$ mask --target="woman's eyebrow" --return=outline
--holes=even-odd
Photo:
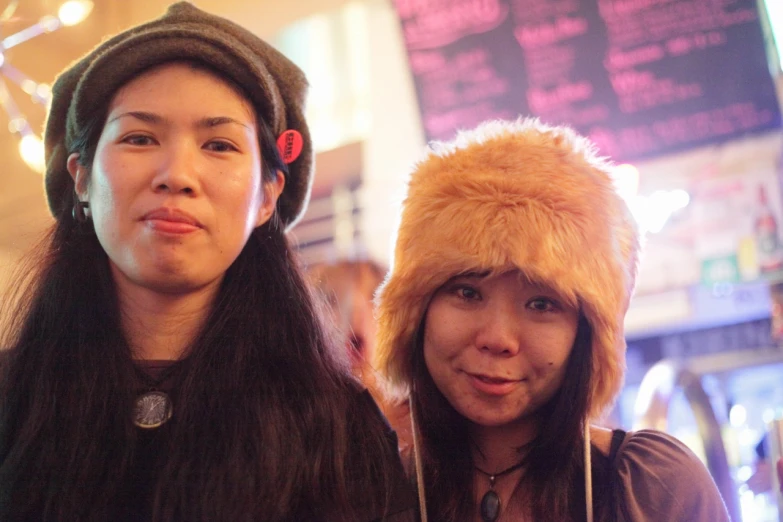
[[[130,117],[149,124],[158,125],[170,123],[170,120],[156,113],[145,111],[127,111],[116,116],[108,121],[107,123],[113,122],[125,117]],[[251,130],[249,125],[231,117],[225,116],[217,116],[213,117],[205,117],[200,119],[196,122],[195,126],[199,128],[211,128],[223,125],[231,124],[235,124]]]
[[[493,272],[490,270],[480,271],[472,270],[468,271],[454,275],[448,280],[451,281],[457,279],[465,278],[474,279],[483,279],[489,276]]]
[[[243,127],[249,130],[251,130],[249,125],[233,118],[226,116],[219,116],[215,117],[207,117],[200,119],[197,123],[197,127],[205,127],[210,128],[222,125],[231,124],[235,124]]]

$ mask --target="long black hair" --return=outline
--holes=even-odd
[[[225,275],[210,314],[175,374],[175,417],[160,429],[166,431],[163,461],[150,478],[154,521],[275,520],[301,519],[314,514],[325,520],[354,520],[365,510],[381,511],[388,500],[389,472],[398,456],[389,441],[388,428],[372,402],[363,400],[340,347],[330,342],[295,255],[275,218],[256,229]],[[49,234],[17,280],[23,289],[2,342],[11,347],[0,382],[0,514],[2,521],[108,521],[127,484],[138,451],[139,431],[131,421],[138,379],[128,342],[122,331],[117,295],[106,255],[88,224],[77,223],[64,208]],[[268,125],[258,122],[266,178],[284,167]],[[75,148],[84,164],[90,165],[105,116],[86,129]]]
[[[586,421],[589,398],[592,351],[592,327],[580,313],[575,341],[567,363],[563,383],[557,393],[536,414],[540,422],[539,433],[519,454],[524,463],[524,472],[511,500],[536,521],[581,521],[585,519],[583,427]],[[473,519],[478,509],[474,497],[472,446],[468,421],[456,411],[438,389],[428,371],[423,356],[424,323],[416,339],[417,346],[413,354],[413,393],[414,413],[421,433],[419,450],[422,456],[428,513],[433,520],[452,522]],[[599,452],[593,448],[594,476],[601,475]],[[594,501],[596,513],[606,513],[605,497]]]

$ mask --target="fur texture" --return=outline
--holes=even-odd
[[[379,365],[396,394],[409,395],[416,335],[432,294],[451,277],[467,271],[484,270],[501,271],[518,268],[531,280],[548,284],[573,304],[578,304],[593,328],[592,388],[589,403],[590,417],[595,418],[612,405],[623,383],[625,364],[625,344],[623,323],[635,282],[640,244],[636,225],[624,201],[616,193],[609,174],[611,165],[597,156],[591,143],[565,127],[549,127],[533,119],[510,122],[488,122],[472,131],[460,133],[454,142],[435,145],[411,175],[396,244],[392,268],[376,298],[379,323],[378,348]]]

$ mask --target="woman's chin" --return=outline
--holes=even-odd
[[[525,426],[536,417],[535,411],[528,407],[502,408],[494,408],[490,405],[486,405],[482,408],[462,409],[457,408],[457,411],[475,425],[487,428],[494,428],[516,426]]]
[[[492,416],[482,415],[480,416],[474,416],[468,419],[474,424],[486,428],[497,428],[510,425],[519,419],[509,416]]]
[[[208,277],[202,274],[195,274],[190,271],[184,270],[161,269],[156,267],[157,269],[149,270],[139,273],[125,275],[121,275],[120,279],[124,280],[125,284],[119,284],[122,286],[130,285],[148,290],[154,292],[164,294],[185,294],[199,291],[213,283],[220,278]],[[115,280],[117,275],[115,272]]]
[[[207,285],[203,282],[194,280],[185,276],[176,277],[158,278],[145,282],[144,286],[148,289],[161,294],[185,294],[195,292]]]
[[[523,414],[517,412],[501,411],[494,411],[490,408],[472,409],[469,412],[464,409],[462,411],[458,410],[462,415],[475,425],[489,428],[505,426],[516,422]]]

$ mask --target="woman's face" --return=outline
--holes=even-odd
[[[217,282],[240,253],[253,229],[270,218],[283,185],[282,173],[277,173],[276,181],[263,183],[260,151],[255,115],[249,102],[217,76],[188,64],[172,63],[151,70],[130,82],[117,92],[109,107],[107,119],[99,139],[91,169],[79,165],[77,153],[70,156],[68,166],[81,200],[89,202],[90,214],[98,239],[108,255],[114,275],[149,289],[171,293],[191,291]]]
[[[569,305],[550,288],[528,282],[517,270],[496,275],[469,275],[453,278],[435,293],[425,316],[424,355],[426,366],[437,387],[454,408],[471,422],[484,427],[504,426],[526,419],[553,396],[562,383],[567,361],[575,341],[579,311]]]

